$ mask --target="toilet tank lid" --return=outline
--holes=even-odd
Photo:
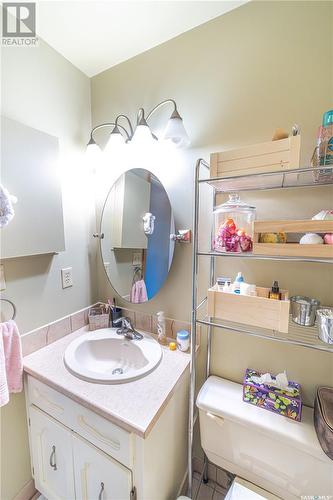
[[[236,383],[214,376],[210,376],[206,381],[199,392],[196,403],[197,407],[201,410],[234,422],[266,435],[281,442],[283,440],[287,445],[301,450],[327,463],[331,462],[321,448],[317,438],[313,423],[313,410],[307,407],[303,407],[302,416],[302,421],[298,422],[246,403],[242,399],[243,389],[241,384]]]

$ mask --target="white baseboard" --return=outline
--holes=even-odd
[[[32,479],[26,483],[19,493],[15,496],[13,500],[30,500],[37,492],[35,488],[35,484],[33,479]]]

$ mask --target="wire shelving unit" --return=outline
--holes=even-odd
[[[214,328],[242,335],[246,335],[323,351],[333,352],[333,345],[324,343],[319,340],[316,327],[306,327],[298,326],[290,320],[288,334],[283,334],[278,331],[255,327],[210,317],[206,314],[207,297],[198,302],[198,263],[199,257],[209,257],[209,289],[215,282],[215,269],[216,259],[222,258],[303,262],[322,264],[333,264],[333,259],[328,258],[273,256],[261,255],[249,253],[222,253],[211,251],[200,251],[199,246],[199,221],[200,187],[209,184],[212,188],[213,201],[216,206],[216,194],[245,191],[256,191],[280,189],[309,188],[327,185],[333,185],[333,168],[328,166],[312,168],[303,168],[258,174],[251,174],[239,177],[218,178],[200,177],[202,168],[209,174],[209,165],[203,158],[196,161],[194,188],[193,235],[192,264],[192,303],[191,326],[191,357],[190,380],[189,415],[188,457],[188,493],[191,498],[192,491],[192,462],[193,432],[195,417],[196,348],[197,325],[203,325],[207,326],[207,352],[206,377],[210,376],[210,370],[212,335]]]

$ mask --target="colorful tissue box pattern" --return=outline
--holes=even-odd
[[[284,416],[297,421],[301,421],[302,402],[300,392],[300,385],[295,382],[289,381],[289,386],[293,388],[293,391],[282,390],[267,384],[257,384],[254,382],[252,377],[259,377],[263,374],[255,370],[251,369],[247,369],[245,375],[243,383],[243,401],[255,405],[259,407]],[[271,379],[275,380],[274,375]]]

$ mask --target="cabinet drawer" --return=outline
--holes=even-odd
[[[29,376],[27,377],[28,385],[28,393],[29,403],[36,406],[63,423],[68,426],[70,425],[70,399],[46,385],[35,379]]]
[[[133,461],[133,436],[129,433],[116,425],[46,385],[30,376],[28,376],[28,393],[29,403],[38,407],[64,424],[103,451],[131,469]]]
[[[100,416],[84,407],[75,403],[73,410],[73,418],[72,429],[80,435],[111,456],[115,458],[120,462],[130,468],[132,465],[132,446],[133,436],[129,433]]]

